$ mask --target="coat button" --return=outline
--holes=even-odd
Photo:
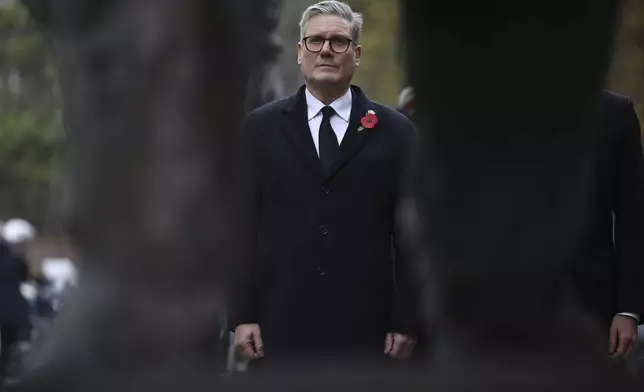
[[[320,188],[320,190],[323,195],[328,195],[330,193],[330,189],[328,187],[324,186]]]
[[[324,236],[326,236],[328,233],[328,229],[324,226],[320,226],[319,231],[320,229],[320,233]]]
[[[316,269],[319,275],[321,276],[325,276],[326,274],[326,273],[322,267],[317,267]]]

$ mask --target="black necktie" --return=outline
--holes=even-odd
[[[335,112],[333,108],[329,106],[325,106],[322,110],[323,114],[323,118],[319,130],[319,152],[321,163],[326,174],[328,175],[336,158],[337,152],[339,148],[338,140],[336,134],[331,126],[330,119]]]

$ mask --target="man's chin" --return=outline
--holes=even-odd
[[[316,75],[312,80],[315,84],[320,85],[336,85],[340,83],[341,83],[342,79],[337,75],[333,75],[329,74],[330,75]]]

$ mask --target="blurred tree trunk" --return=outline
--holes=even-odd
[[[138,382],[165,388],[180,387],[186,379],[196,383],[217,373],[215,345],[228,297],[229,285],[244,269],[250,246],[247,188],[250,179],[239,126],[245,111],[247,85],[251,64],[265,64],[271,37],[269,23],[252,23],[266,19],[266,0],[211,1],[207,0],[73,0],[27,1],[46,34],[55,38],[61,66],[67,134],[62,179],[62,216],[82,260],[80,288],[57,321],[55,331],[32,362],[32,380],[43,382],[50,390],[66,387],[70,390],[127,390]]]
[[[583,313],[571,290],[570,270],[584,244],[588,194],[594,188],[592,171],[598,129],[594,114],[608,66],[617,8],[615,0],[570,0],[563,7],[560,1],[544,0],[533,4],[529,12],[515,2],[500,0],[472,2],[404,2],[408,72],[418,100],[415,120],[420,134],[420,164],[417,182],[418,209],[410,208],[407,217],[421,232],[416,241],[421,250],[419,275],[424,277],[426,330],[436,344],[432,364],[435,377],[455,387],[476,385],[482,390],[494,390],[501,385],[507,386],[510,373],[519,386],[529,378],[551,380],[549,391],[602,390],[608,385],[621,389],[604,356],[606,336],[598,324]],[[453,374],[468,374],[461,382]]]

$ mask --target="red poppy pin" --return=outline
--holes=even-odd
[[[358,131],[361,131],[365,129],[371,129],[375,127],[375,126],[378,122],[378,118],[373,110],[368,110],[365,116],[361,118],[361,125],[358,129]]]

